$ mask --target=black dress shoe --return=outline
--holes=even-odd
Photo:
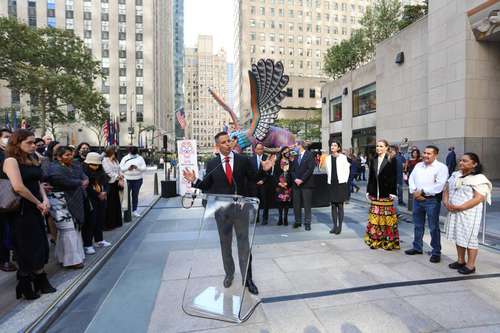
[[[306,231],[310,231],[311,230],[311,226],[309,225],[305,225],[305,229]]]
[[[17,270],[17,267],[13,264],[10,262],[6,262],[1,264],[0,265],[0,270],[6,272],[13,272]]]
[[[451,269],[459,269],[465,266],[465,263],[454,262],[450,264],[447,266]]]
[[[458,269],[458,272],[461,274],[466,275],[470,274],[475,273],[476,270],[475,267],[471,269],[470,269],[466,266],[461,267],[463,268]]]
[[[248,279],[246,282],[246,286],[251,294],[257,295],[258,293],[258,289],[256,285],[255,285],[251,279]]]
[[[331,234],[336,234],[336,230],[333,228],[328,232]]]
[[[277,224],[279,226],[283,225],[283,221],[280,219]]]
[[[234,276],[230,275],[232,276],[226,276],[224,279],[223,284],[225,288],[229,288],[232,284]]]
[[[293,226],[294,229],[301,227],[303,225],[300,223],[294,223]]]
[[[430,260],[428,260],[432,263],[439,263],[441,259],[440,255],[431,255]]]
[[[413,255],[420,254],[424,253],[422,251],[418,251],[414,249],[408,249],[410,250],[406,250],[405,253],[407,255]]]
[[[260,224],[262,225],[266,225],[269,223],[267,222],[269,221],[265,220]]]

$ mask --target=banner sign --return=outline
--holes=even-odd
[[[187,193],[194,192],[195,188],[192,188],[190,183],[186,181],[182,175],[184,169],[194,170],[196,175],[199,176],[198,164],[197,159],[197,149],[196,140],[178,140],[177,143],[179,173],[179,195],[184,195],[187,191]]]

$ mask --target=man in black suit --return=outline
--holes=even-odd
[[[311,221],[312,193],[314,186],[314,181],[313,174],[315,166],[314,155],[310,152],[305,150],[305,145],[303,141],[299,141],[297,144],[299,148],[299,151],[297,156],[293,162],[291,173],[291,178],[293,182],[292,192],[293,194],[293,206],[295,218],[294,228],[299,228],[302,224],[302,206],[304,207],[305,225],[305,231],[311,231]]]
[[[262,162],[268,158],[264,154],[264,147],[262,143],[257,143],[254,148],[255,153],[251,158],[251,163],[253,168],[256,175],[258,175],[256,181],[256,194],[260,201],[260,207],[263,211],[262,218],[262,225],[268,225],[268,220],[269,206],[271,198],[270,195],[271,190],[272,183],[271,185],[272,180],[268,172],[263,172],[262,167]],[[259,223],[260,212],[257,218],[257,223]]]
[[[220,132],[215,137],[216,145],[220,154],[208,161],[204,180],[197,179],[194,171],[185,169],[182,174],[186,180],[191,182],[193,187],[198,188],[208,193],[215,194],[236,194],[246,196],[254,196],[254,186],[257,176],[248,158],[233,152],[230,138],[226,132]],[[233,281],[235,268],[231,248],[233,227],[235,230],[237,238],[239,265],[243,280],[246,272],[246,285],[252,294],[258,294],[258,290],[252,280],[251,258],[249,244],[249,223],[251,211],[249,206],[242,206],[236,203],[218,209],[215,214],[220,240],[224,268],[226,276],[223,282],[225,288],[230,287]],[[262,162],[262,171],[258,172],[260,177],[263,172],[270,170],[274,162],[274,158]],[[245,267],[248,261],[248,269]]]

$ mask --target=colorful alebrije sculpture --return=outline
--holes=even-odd
[[[289,81],[289,77],[284,74],[284,68],[281,60],[276,63],[271,59],[260,59],[256,64],[252,64],[252,70],[248,71],[251,91],[251,107],[253,116],[251,125],[249,129],[240,129],[235,113],[215,92],[209,89],[210,93],[214,98],[230,115],[234,124],[234,131],[229,134],[231,138],[237,137],[237,143],[235,150],[239,152],[259,142],[263,143],[265,147],[278,148],[295,144],[295,136],[288,130],[280,127],[272,126],[278,115],[281,108],[279,104],[282,102],[287,95],[284,89]]]

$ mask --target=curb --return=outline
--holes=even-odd
[[[119,247],[128,237],[131,233],[162,197],[160,196],[154,200],[145,210],[141,217],[137,219],[133,225],[120,237],[102,257],[97,260],[93,266],[87,269],[77,278],[73,281],[69,287],[65,289],[49,307],[34,321],[28,326],[21,331],[26,332],[46,332],[49,328],[62,313],[78,295],[111,257]]]

